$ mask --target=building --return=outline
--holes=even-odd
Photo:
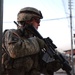
[[[67,58],[70,64],[71,64],[71,49],[67,50],[64,51],[66,56],[68,56],[68,58]],[[74,65],[75,63],[75,49],[73,49],[73,55]]]
[[[63,51],[66,53],[64,54],[68,54],[71,55],[71,49]],[[73,49],[73,55],[75,55],[75,49]]]

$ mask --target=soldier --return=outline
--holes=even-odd
[[[40,19],[44,18],[43,17],[41,11],[36,9],[37,8],[29,7],[24,7],[26,8],[22,8],[19,12],[17,16],[17,20],[19,27],[18,25],[18,29],[10,29],[5,31],[3,37],[3,41],[2,46],[5,52],[2,57],[3,59],[2,58],[2,63],[4,70],[3,68],[3,73],[1,74],[6,75],[42,75],[40,74],[49,75],[53,75],[54,72],[60,69],[60,65],[57,61],[50,63],[47,64],[47,66],[44,62],[44,61],[41,60],[41,49],[45,48],[45,44],[43,40],[40,39],[31,33],[30,31],[26,30],[26,27],[29,25],[33,25],[33,26],[37,31],[38,27],[39,25],[40,27]],[[54,65],[55,63],[55,67]]]

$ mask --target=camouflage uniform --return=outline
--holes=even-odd
[[[55,61],[53,65],[53,62],[51,63],[45,64],[45,62],[41,60],[41,52],[40,50],[45,47],[45,43],[40,39],[34,36],[29,32],[25,30],[22,34],[22,30],[23,31],[20,27],[19,29],[12,29],[5,31],[5,33],[3,37],[3,45],[2,43],[4,50],[5,48],[5,52],[2,57],[5,59],[2,59],[2,63],[4,68],[4,72],[3,75],[41,75],[42,72],[45,75],[53,75],[53,72],[58,70],[60,68],[60,64]],[[22,21],[29,20],[34,16],[37,16],[37,14],[40,19],[43,18],[41,12],[38,10],[34,8],[28,7],[26,8],[21,10],[18,14],[18,18],[17,19],[19,23],[22,19]],[[33,13],[31,14],[32,11],[35,12],[35,14]],[[32,10],[31,12],[30,10],[31,8]],[[55,64],[57,65],[54,66],[54,64]],[[25,13],[26,10],[26,15]],[[35,10],[37,11],[34,11]]]
[[[5,43],[4,42],[7,51],[9,55],[12,59],[13,60],[14,60],[12,64],[14,65],[10,65],[8,62],[8,65],[5,65],[5,68],[10,70],[11,72],[11,69],[15,70],[13,69],[17,70],[15,69],[20,69],[21,72],[22,68],[24,69],[24,73],[26,71],[27,73],[30,69],[31,71],[31,69],[33,65],[33,61],[30,56],[38,53],[40,49],[39,45],[36,39],[36,37],[27,38],[25,37],[21,37],[20,35],[20,31],[18,34],[18,30],[8,30],[8,32],[7,30],[5,34],[4,37],[5,35],[4,39]]]

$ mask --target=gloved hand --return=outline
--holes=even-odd
[[[38,42],[41,49],[44,48],[45,48],[46,45],[44,41],[41,39],[37,37],[38,38],[36,38]]]

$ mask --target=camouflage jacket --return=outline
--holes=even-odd
[[[35,58],[32,58],[34,57],[35,57],[34,54],[35,56],[38,52],[39,54],[40,48],[38,41],[37,42],[36,37],[31,36],[31,35],[27,37],[28,36],[24,36],[20,35],[22,34],[20,30],[16,29],[18,30],[12,29],[9,30],[6,30],[3,36],[3,48],[5,49],[6,53],[2,56],[3,58],[2,62],[5,66],[5,68],[10,69],[11,69],[13,65],[13,69],[14,68],[18,68],[16,69],[21,68],[23,68],[24,67],[26,71],[29,71],[32,67],[34,62],[33,59],[35,60]],[[8,55],[9,57],[10,55],[10,58],[14,59],[14,62],[12,66],[11,63],[10,65],[8,61],[9,61]],[[32,55],[34,56],[32,57],[33,56]]]
[[[32,37],[26,38],[24,35],[23,37],[19,34],[22,34],[17,31],[19,30],[10,30],[6,31],[6,32],[4,36],[4,43],[7,50],[10,56],[10,57],[15,58],[23,57],[26,56],[38,53],[40,49],[39,45],[36,39],[36,37]]]

